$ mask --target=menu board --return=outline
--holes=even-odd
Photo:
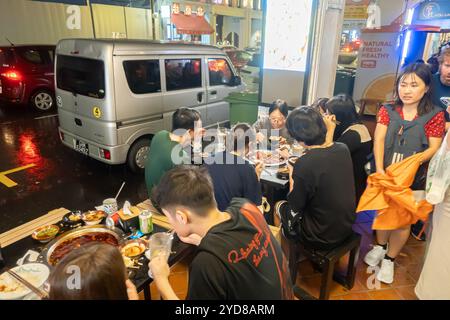
[[[264,69],[281,70],[304,72],[306,71],[306,65],[308,54],[308,44],[310,32],[310,27],[312,19],[312,12],[313,0],[267,0],[264,40]]]

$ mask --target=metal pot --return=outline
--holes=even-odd
[[[54,251],[59,245],[65,241],[76,238],[82,236],[94,233],[105,233],[113,235],[117,240],[119,245],[121,243],[124,234],[123,231],[117,228],[110,228],[103,225],[96,225],[92,226],[86,226],[75,229],[67,232],[55,239],[46,246],[41,253],[44,261],[49,267],[54,267],[49,260],[51,256]]]

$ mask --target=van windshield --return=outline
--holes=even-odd
[[[103,61],[85,58],[60,55],[58,55],[57,60],[56,72],[57,88],[74,93],[100,99],[104,98],[105,94],[105,84],[104,65]]]

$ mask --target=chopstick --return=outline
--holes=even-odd
[[[7,271],[8,275],[9,274],[19,282],[25,286],[32,291],[42,299],[44,299],[48,298],[48,294],[44,291],[36,287],[29,282],[13,271],[9,269]]]

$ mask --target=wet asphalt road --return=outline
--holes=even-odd
[[[124,180],[126,184],[118,199],[118,203],[121,207],[126,199],[135,204],[148,198],[143,175],[136,175],[129,171],[125,165],[110,166],[82,155],[64,146],[60,142],[58,134],[58,119],[55,111],[42,114],[25,107],[11,106],[0,103],[0,173],[9,170],[31,164],[35,166],[25,170],[6,175],[19,185],[9,188],[0,182],[0,233],[4,232],[41,216],[54,209],[62,207],[72,210],[83,210],[94,209],[94,205],[100,205],[105,198],[114,197]]]

